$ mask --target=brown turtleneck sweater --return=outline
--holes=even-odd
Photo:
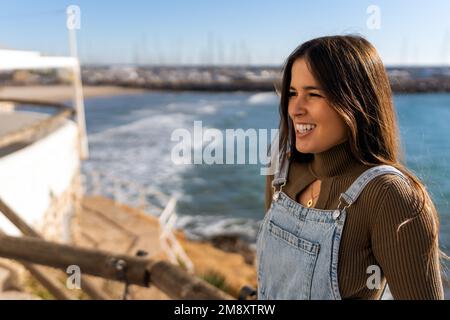
[[[402,178],[392,174],[387,174],[374,178],[364,189],[357,200],[347,211],[347,216],[341,240],[338,265],[338,277],[340,292],[343,299],[379,299],[383,290],[369,289],[366,284],[368,277],[374,273],[365,273],[370,264],[379,266],[384,276],[381,288],[383,288],[386,279],[394,299],[443,299],[443,290],[437,249],[433,245],[433,215],[424,209],[421,213],[413,204],[417,198]],[[314,208],[329,210],[338,208],[339,195],[347,190],[357,177],[370,167],[363,165],[353,157],[347,141],[315,155],[311,167],[314,174],[322,181],[320,195]],[[311,183],[316,179],[306,164],[291,161],[287,184],[282,190],[294,200]],[[274,176],[268,176],[266,188],[266,212],[272,200],[271,182]],[[399,227],[405,220],[415,218]]]

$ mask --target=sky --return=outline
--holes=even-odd
[[[66,8],[70,5],[77,5],[80,9],[80,29],[76,31],[78,46],[78,53],[82,63],[174,65],[222,64],[231,65],[281,65],[289,54],[304,41],[324,35],[357,33],[364,36],[375,45],[386,65],[450,65],[450,0],[342,0],[338,1],[322,0],[279,0],[275,1],[259,0],[159,0],[110,0],[0,0],[0,48],[40,51],[49,55],[69,55]]]

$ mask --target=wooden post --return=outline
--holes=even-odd
[[[199,278],[193,276],[183,270],[177,266],[165,261],[160,261],[153,263],[149,269],[150,281],[152,283],[166,294],[175,299],[184,299],[193,300],[197,299],[206,300],[212,299],[221,300],[232,300],[234,298],[210,285]]]
[[[0,212],[2,212],[7,219],[11,222],[25,235],[38,238],[42,238],[40,234],[31,227],[17,214],[0,198]],[[81,289],[93,299],[100,300],[106,300],[110,298],[105,294],[96,288],[88,278],[82,277],[81,285]],[[47,288],[56,296],[59,295],[61,290],[55,290],[53,284],[40,275],[35,273],[31,273]],[[50,287],[47,287],[45,283],[49,283]]]
[[[106,251],[89,249],[50,242],[30,237],[14,237],[0,234],[0,256],[11,259],[45,265],[65,270],[69,265],[77,265],[83,273],[146,287],[151,283],[175,299],[233,299],[232,297],[195,276],[189,274],[182,269],[165,261],[156,261],[139,257],[114,254]]]

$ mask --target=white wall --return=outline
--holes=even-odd
[[[67,120],[65,124],[49,135],[24,148],[6,156],[0,158],[0,198],[29,224],[35,226],[41,222],[51,203],[51,195],[58,197],[68,188],[80,165],[77,140],[77,126],[73,121]],[[21,235],[20,231],[0,213],[0,228],[9,235]]]

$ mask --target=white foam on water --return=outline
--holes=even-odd
[[[244,97],[240,102],[234,99],[222,100],[199,100],[191,102],[175,102],[164,105],[144,106],[125,115],[123,119],[130,119],[135,120],[122,125],[112,127],[97,133],[89,134],[90,152],[90,157],[83,165],[83,171],[88,174],[98,171],[105,172],[121,180],[132,181],[144,187],[153,187],[180,200],[190,202],[195,201],[193,196],[184,192],[183,172],[193,169],[194,165],[175,165],[172,161],[171,156],[172,148],[178,143],[170,140],[172,132],[177,129],[183,128],[191,133],[192,148],[215,144],[208,141],[200,141],[201,137],[193,136],[194,121],[201,120],[202,116],[215,115],[223,106],[240,108],[247,103]],[[252,242],[256,236],[258,224],[255,220],[249,219],[209,215],[178,215],[177,228],[184,229],[190,238],[208,238],[215,235],[231,234],[240,236]],[[135,205],[139,196],[137,191],[124,185],[117,187],[113,181],[107,178],[101,181],[104,193],[109,195],[114,194],[121,201],[130,205]],[[264,94],[256,94],[251,100],[253,104],[265,101],[270,101],[270,95]],[[203,130],[210,128],[203,123]]]
[[[150,116],[130,123],[105,130],[95,134],[89,135],[90,151],[90,159],[84,163],[84,168],[87,173],[97,170],[105,171],[117,177],[137,182],[145,186],[150,185],[158,188],[166,185],[169,180],[172,188],[176,188],[182,184],[181,177],[181,171],[189,169],[190,165],[176,165],[172,163],[171,152],[175,143],[170,140],[171,134],[175,129],[192,126],[193,120],[192,115],[177,113],[169,113]]]
[[[172,148],[179,142],[170,140],[172,132],[177,129],[183,128],[190,132],[191,136],[193,149],[203,148],[208,142],[202,141],[202,136],[194,136],[193,131],[194,121],[199,119],[198,114],[213,114],[221,107],[221,103],[212,103],[206,100],[199,102],[175,102],[165,105],[145,106],[126,115],[126,119],[133,118],[137,120],[126,124],[109,128],[100,132],[89,134],[90,154],[90,159],[84,162],[83,167],[84,172],[89,174],[97,170],[109,172],[117,177],[137,182],[145,186],[149,185],[176,193],[180,190],[183,181],[181,175],[186,170],[191,169],[193,165],[188,164],[176,165],[172,162],[171,156]],[[203,125],[204,130],[209,128]]]
[[[167,104],[164,108],[166,111],[177,112],[184,112],[195,113],[200,115],[205,114],[216,114],[221,106],[222,108],[223,102],[218,103],[204,100],[206,101],[192,103],[184,102],[175,102]]]
[[[249,97],[247,101],[250,105],[269,104],[278,104],[279,102],[279,98],[275,93],[269,92],[264,92],[262,93],[257,93]]]
[[[208,114],[216,114],[218,110],[219,106],[220,105],[209,104],[204,106],[203,106],[200,108],[198,110],[199,113]]]
[[[254,242],[256,238],[256,234],[258,230],[258,223],[253,219],[238,218],[222,216],[190,215],[184,215],[178,217],[175,227],[185,230],[187,237],[194,240],[207,239],[219,235],[236,235],[250,242]]]

